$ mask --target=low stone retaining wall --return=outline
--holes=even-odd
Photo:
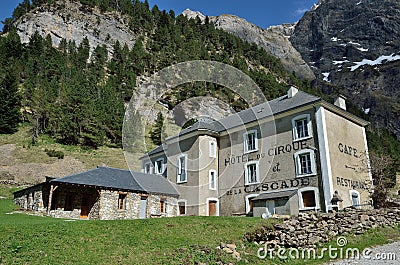
[[[327,242],[331,240],[336,236],[351,233],[358,234],[362,234],[371,228],[375,228],[381,226],[392,226],[400,223],[400,209],[394,208],[389,209],[383,209],[363,211],[354,209],[349,209],[345,211],[325,214],[316,213],[312,212],[308,213],[301,213],[296,217],[291,217],[282,223],[275,224],[273,229],[265,227],[252,232],[248,232],[245,236],[248,241],[260,244],[266,243],[277,247],[294,248],[315,248],[317,244]]]
[[[17,181],[11,180],[0,180],[0,184],[3,185],[17,185],[20,183],[15,182]]]

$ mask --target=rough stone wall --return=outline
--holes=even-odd
[[[91,220],[99,220],[100,204],[100,197],[98,197],[90,210],[88,217]]]
[[[14,203],[18,205],[21,209],[37,211],[44,212],[46,211],[45,204],[44,205],[43,190],[42,192],[43,186],[41,185],[37,185],[25,190],[18,193],[14,196]]]
[[[123,210],[118,210],[118,199],[120,191],[102,190],[99,204],[100,208],[99,213],[99,219],[103,220],[126,219],[135,219],[139,218],[140,210],[140,200],[141,196],[138,194],[130,192],[126,193],[125,206]]]
[[[103,220],[126,219],[140,219],[140,207],[141,195],[139,194],[130,192],[126,193],[125,206],[124,210],[118,210],[118,199],[120,192],[116,191],[102,190],[101,193],[100,200],[96,202],[93,208],[99,207],[98,213],[99,219]],[[177,199],[172,197],[160,195],[147,195],[146,210],[146,218],[163,217],[172,217],[177,215]],[[163,200],[165,203],[165,213],[161,213],[160,200]]]
[[[160,202],[161,200],[159,196],[151,195],[147,198],[147,212],[146,217],[152,217],[161,216],[162,212],[161,214]]]
[[[177,198],[176,198],[165,196],[150,195],[147,200],[147,208],[148,218],[159,217],[172,217],[177,216]],[[160,201],[163,200],[164,202],[165,211],[161,213]]]
[[[176,198],[171,197],[167,197],[166,200],[166,208],[165,217],[173,217],[177,216],[178,210],[178,199]]]
[[[292,217],[282,223],[275,224],[273,229],[269,229],[265,227],[246,234],[247,240],[258,244],[262,244],[266,243],[271,245],[289,248],[299,248],[304,247],[315,248],[316,244],[328,242],[337,236],[349,233],[362,234],[371,228],[375,228],[381,226],[392,226],[400,223],[400,209],[393,208],[389,209],[382,209],[365,211],[363,210],[351,209],[341,212],[337,212],[325,214],[317,214],[313,212],[307,213],[301,213],[296,217]]]

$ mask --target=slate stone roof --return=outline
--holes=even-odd
[[[172,195],[178,196],[179,194],[169,181],[164,177],[159,175],[140,173],[142,172],[132,172],[128,170],[119,169],[107,167],[98,167],[87,171],[71,175],[64,177],[55,179],[50,181],[51,184],[62,184],[60,183],[70,184],[92,186],[102,188],[107,188],[125,190],[143,192],[152,194],[154,193]]]
[[[256,197],[251,200],[255,201],[263,200],[274,199],[279,198],[290,197],[298,192],[296,191],[298,190],[287,190],[289,191],[284,191],[267,193],[263,193]]]
[[[289,98],[287,94],[278,98],[262,103],[258,105],[234,114],[228,116],[222,119],[215,121],[200,121],[183,130],[177,135],[169,137],[167,140],[182,136],[195,131],[205,131],[218,134],[224,131],[265,118],[270,116],[275,115],[294,109],[311,104],[319,102],[330,108],[332,110],[337,110],[341,111],[341,115],[346,115],[352,119],[358,119],[365,126],[367,123],[355,116],[342,110],[338,107],[326,102],[321,98],[299,90],[296,94]],[[141,158],[142,159],[148,155],[160,153],[167,147],[165,144],[154,149]]]
[[[183,135],[190,132],[198,130],[207,130],[213,132],[219,133],[233,128],[248,123],[270,116],[279,114],[280,113],[322,100],[321,98],[301,91],[298,91],[294,96],[290,98],[286,95],[280,97],[263,103],[245,110],[228,116],[220,120],[212,122],[203,122],[205,121],[198,122],[191,126],[181,131],[178,135]]]

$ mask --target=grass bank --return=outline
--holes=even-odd
[[[102,221],[86,221],[58,219],[46,217],[33,216],[21,213],[15,213],[16,207],[12,202],[12,198],[0,199],[0,264],[172,264],[215,264],[219,262],[226,264],[319,264],[330,260],[327,254],[323,259],[308,260],[286,259],[263,260],[257,257],[257,251],[261,246],[243,241],[243,235],[248,231],[252,231],[261,226],[271,226],[278,220],[263,220],[259,218],[239,217],[184,217],[153,219]],[[400,238],[400,227],[374,229],[361,236],[347,235],[348,247],[361,249],[375,245],[391,242]],[[241,255],[240,262],[228,254],[216,249],[220,242],[236,244]],[[5,192],[6,188],[2,188],[0,195],[9,197],[11,191]],[[333,247],[337,246],[335,242],[330,242]]]

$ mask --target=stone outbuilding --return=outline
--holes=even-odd
[[[171,217],[177,215],[178,200],[179,194],[164,176],[149,174],[107,167],[98,167],[88,171],[56,179],[47,178],[46,182],[18,191],[14,193],[14,202],[23,209],[33,211],[41,212],[50,216],[62,218],[110,220],[117,219],[131,219],[161,217]]]

